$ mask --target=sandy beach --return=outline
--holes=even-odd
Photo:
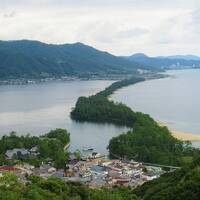
[[[193,134],[189,133],[182,132],[173,130],[171,130],[173,136],[176,137],[176,138],[184,141],[184,140],[195,141],[200,141],[200,135]]]
[[[161,126],[167,126],[172,133],[173,136],[178,139],[185,141],[187,140],[192,141],[200,141],[200,135],[189,133],[181,131],[173,130],[168,127],[168,123],[159,121],[156,122]]]

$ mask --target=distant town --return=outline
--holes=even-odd
[[[130,187],[134,188],[141,185],[146,182],[157,178],[165,172],[161,167],[149,166],[143,165],[142,163],[131,160],[109,159],[102,155],[96,152],[91,148],[84,148],[78,156],[74,154],[69,155],[65,169],[57,169],[53,166],[51,161],[49,159],[48,163],[42,163],[39,167],[35,167],[27,163],[23,162],[29,155],[40,156],[37,147],[34,147],[30,149],[10,149],[6,151],[4,156],[6,160],[17,159],[21,159],[22,161],[20,164],[13,165],[9,166],[8,165],[0,166],[0,175],[2,176],[4,172],[12,172],[18,177],[20,181],[26,183],[28,175],[34,175],[39,176],[45,178],[53,177],[57,177],[62,179],[66,181],[75,182],[82,182],[93,188],[103,187],[111,187],[116,185],[121,186]]]
[[[64,76],[58,77],[40,78],[36,79],[32,78],[26,78],[14,79],[10,79],[0,80],[0,85],[27,85],[32,84],[43,83],[55,81],[59,82],[64,81],[71,81],[88,80],[119,80],[130,77],[128,75],[124,76],[125,75],[108,75],[102,76],[94,75],[90,75],[88,76],[81,77],[75,76]]]
[[[87,75],[79,76],[71,76],[73,75],[66,76],[54,76],[42,78],[16,78],[4,79],[0,79],[0,85],[27,85],[41,83],[45,83],[54,81],[55,82],[72,81],[76,81],[83,80],[81,81],[94,80],[111,80],[116,81],[130,78],[131,76],[132,78],[132,74],[103,74],[99,75],[99,74],[88,73]],[[162,78],[167,76],[167,75],[152,73],[148,70],[141,69],[137,69],[137,75],[140,76],[141,76],[147,79]]]

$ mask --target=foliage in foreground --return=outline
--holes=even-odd
[[[68,183],[61,180],[62,179],[54,178],[45,179],[35,176],[29,177],[29,183],[25,184],[20,183],[16,177],[12,174],[8,173],[0,178],[0,200],[6,200],[4,199],[13,200],[53,200],[140,200],[133,193],[131,190],[123,188],[116,188],[111,190],[103,189],[90,189],[86,186],[79,183]]]
[[[200,194],[200,158],[199,158],[192,163],[179,169],[172,173],[169,173],[165,174],[158,179],[145,183],[144,185],[140,187],[135,190],[136,194],[145,200],[199,200]]]

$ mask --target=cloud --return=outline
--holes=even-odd
[[[100,6],[104,7],[108,6],[117,7],[128,7],[133,6],[138,8],[147,9],[157,8],[162,9],[172,9],[183,8],[194,7],[198,4],[198,0],[189,0],[191,1],[185,0],[167,0],[169,1],[163,0],[112,0],[59,0],[59,4],[57,0],[5,0],[7,1],[1,0],[0,2],[2,6],[6,7],[15,6],[44,6],[44,5],[49,7],[52,6],[56,7],[63,6],[71,6],[76,7],[80,6],[95,7]]]
[[[122,38],[128,39],[134,37],[139,37],[144,35],[150,32],[149,31],[149,30],[144,28],[136,27],[135,28],[124,30],[121,31],[117,33],[117,36],[119,39]]]
[[[18,14],[14,11],[10,11],[12,12],[4,13],[3,12],[3,17],[6,18],[12,18],[16,16]]]
[[[0,33],[0,39],[7,40],[12,39],[31,39],[40,40],[49,43],[71,43],[79,41],[103,50],[109,51],[117,55],[123,55],[132,54],[136,52],[144,52],[151,55],[165,54],[190,53],[200,54],[200,50],[196,47],[200,45],[199,32],[200,34],[200,16],[199,12],[200,4],[199,0],[145,0],[58,0],[42,0],[0,0],[0,26],[2,27]]]

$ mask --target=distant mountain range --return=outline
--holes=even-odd
[[[71,76],[84,77],[101,76],[103,77],[108,76],[133,74],[137,73],[137,69],[144,69],[151,70],[155,69],[145,64],[136,62],[131,60],[115,56],[106,52],[100,51],[92,47],[82,44],[83,43],[65,44],[60,45],[46,44],[38,41],[22,40],[17,41],[0,41],[0,79],[30,78],[43,78],[52,77]]]
[[[161,71],[165,69],[193,68],[200,67],[200,57],[192,55],[180,55],[164,57],[150,57],[144,54],[140,53],[127,57],[122,57],[115,56],[107,52],[101,51],[81,43],[67,44],[56,45],[54,44],[48,44],[37,41],[27,40],[20,40],[16,41],[0,41],[0,80],[17,79],[30,79],[53,78],[51,77],[57,78],[65,76],[72,76],[82,78],[100,78],[121,77],[140,73],[146,71]]]
[[[173,55],[171,56],[159,56],[156,58],[163,58],[174,59],[189,60],[200,61],[200,57],[195,55]]]
[[[170,56],[166,56],[150,57],[142,53],[138,53],[130,56],[124,57],[125,59],[133,61],[138,62],[152,66],[164,69],[174,69],[191,68],[199,68],[200,66],[200,57],[193,55],[180,55]]]

